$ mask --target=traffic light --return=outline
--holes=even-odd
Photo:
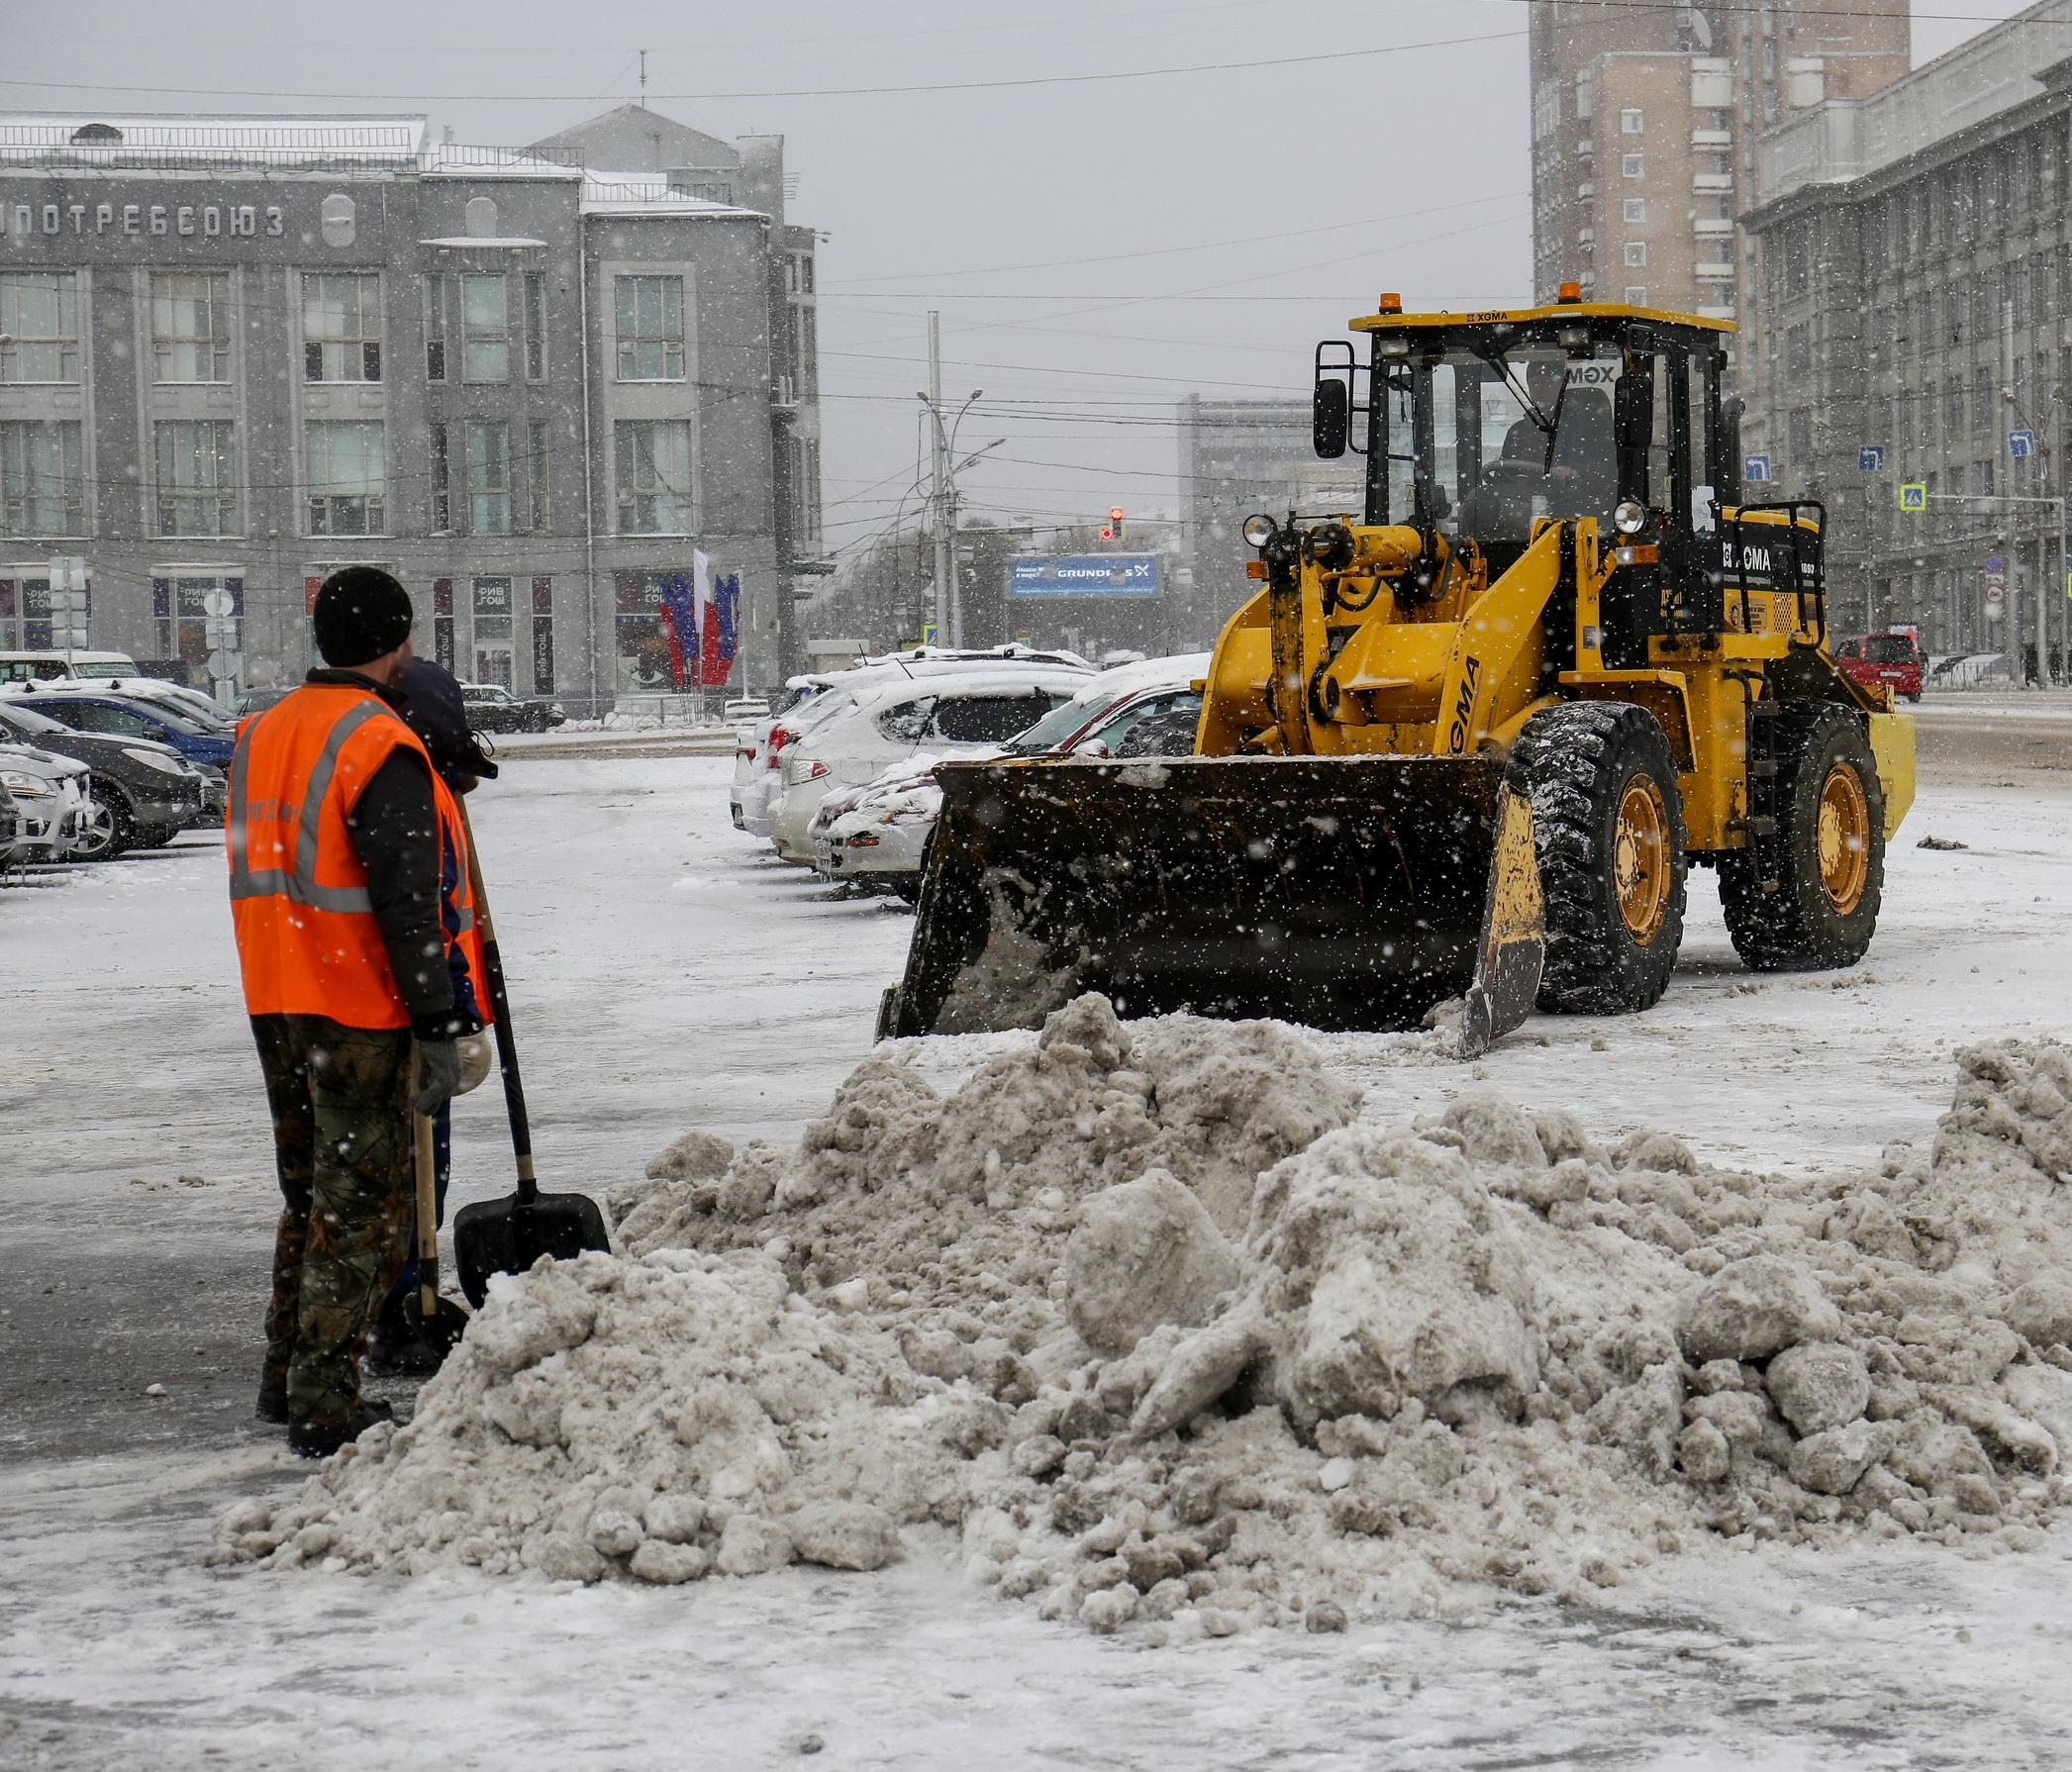
[[[1103,532],[1104,539],[1120,541],[1125,538],[1125,511],[1122,507],[1111,508],[1109,528]]]

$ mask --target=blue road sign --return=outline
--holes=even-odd
[[[1859,448],[1859,469],[1865,473],[1874,473],[1882,471],[1885,465],[1887,451],[1883,445],[1866,445]]]
[[[2026,459],[2036,452],[2036,438],[2033,430],[2023,428],[2010,432],[2008,440],[2010,454],[2014,459]]]
[[[1988,555],[1984,563],[1985,572],[1990,576],[2000,576],[2005,574],[2006,564],[2004,556],[1996,552]]]
[[[1767,454],[1751,454],[1745,457],[1744,468],[1744,478],[1751,482],[1768,482],[1772,480],[1772,457]]]
[[[1010,559],[1009,591],[1014,596],[1075,597],[1156,596],[1159,592],[1157,556],[1149,554],[1105,553],[1079,556],[1015,556]]]
[[[1899,507],[1902,512],[1925,513],[1927,501],[1927,489],[1925,483],[1909,483],[1899,487]]]

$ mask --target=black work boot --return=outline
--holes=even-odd
[[[305,1420],[289,1422],[287,1447],[298,1456],[311,1459],[328,1457],[377,1424],[394,1419],[392,1408],[386,1402],[362,1401],[345,1422],[334,1423]]]
[[[286,1425],[290,1418],[287,1399],[286,1372],[269,1366],[263,1369],[254,1409],[254,1416],[259,1422],[275,1426]]]
[[[414,1293],[386,1300],[370,1333],[364,1359],[367,1370],[378,1377],[428,1377],[440,1371],[446,1349],[433,1345],[421,1331],[417,1313],[407,1308],[406,1300],[414,1299]]]

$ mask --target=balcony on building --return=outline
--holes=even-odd
[[[1727,130],[1701,129],[1692,131],[1690,145],[1695,149],[1722,149],[1730,148],[1732,145],[1732,134]]]
[[[1692,189],[1698,193],[1730,193],[1735,183],[1732,173],[1705,172],[1693,173]]]
[[[1730,219],[1707,218],[1693,218],[1692,227],[1695,236],[1701,239],[1730,238],[1733,233],[1736,224]]]

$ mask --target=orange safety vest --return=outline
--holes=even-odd
[[[417,735],[376,693],[347,685],[309,684],[241,724],[229,781],[227,838],[233,918],[248,1014],[317,1014],[353,1028],[392,1029],[410,1025],[373,913],[367,881],[345,823],[369,782],[398,747],[424,756],[443,833],[458,861],[458,937],[487,1015],[464,829]]]

